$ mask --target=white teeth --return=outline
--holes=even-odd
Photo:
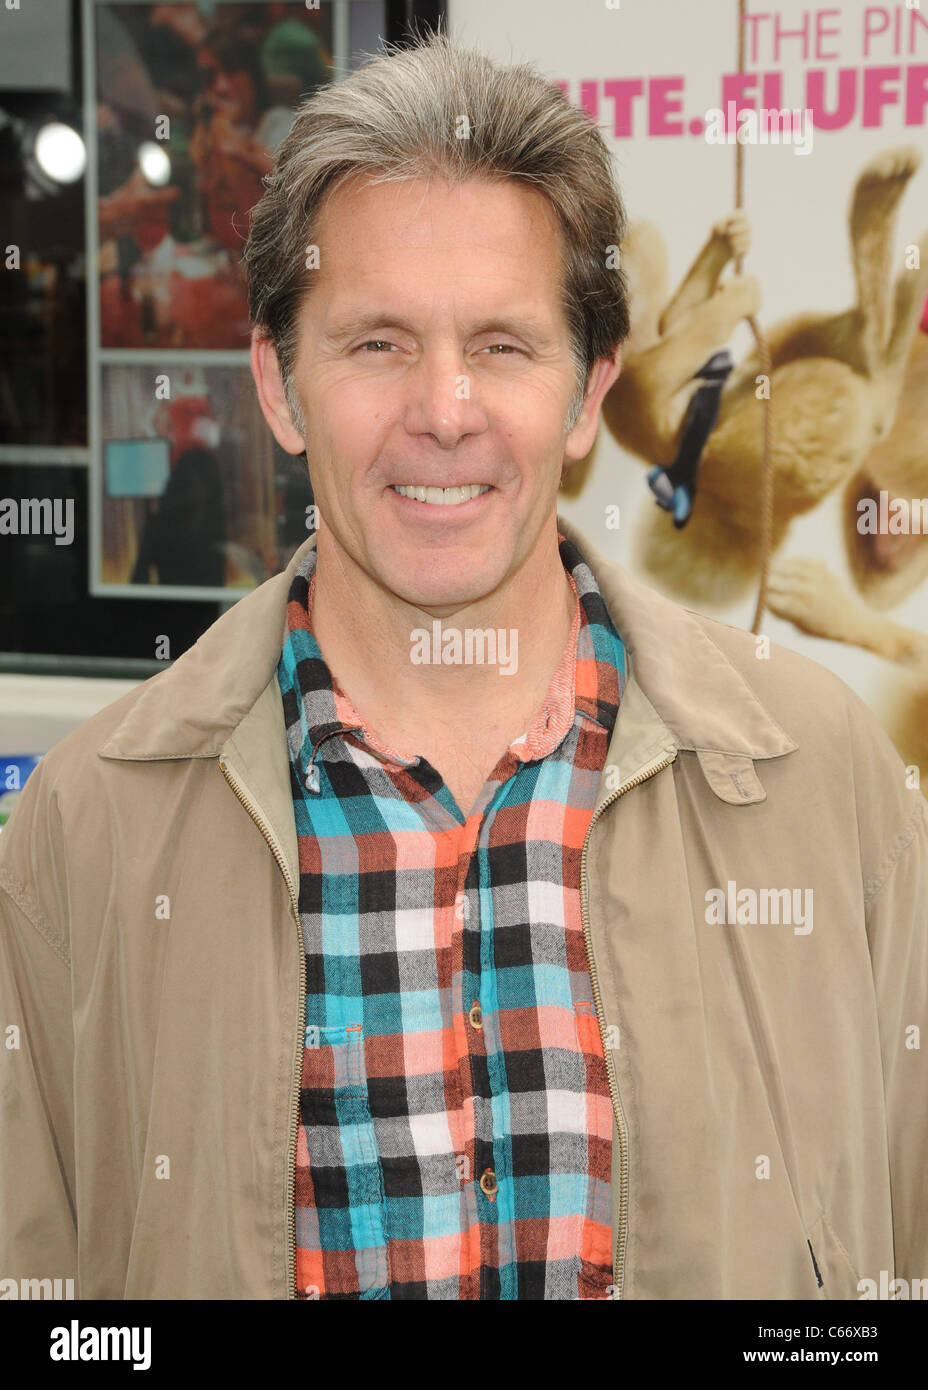
[[[423,502],[442,505],[455,505],[469,500],[489,490],[489,485],[472,484],[459,487],[442,488],[432,487],[391,485],[395,491],[406,497]]]

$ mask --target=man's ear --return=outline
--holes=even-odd
[[[585,458],[592,448],[596,435],[601,404],[607,393],[619,376],[621,369],[621,347],[617,347],[612,358],[598,358],[591,369],[583,409],[575,426],[567,436],[564,446],[565,459],[573,462]]]
[[[255,328],[252,333],[250,364],[262,412],[280,446],[289,454],[302,454],[306,448],[305,440],[294,426],[287,403],[277,353],[271,340]]]

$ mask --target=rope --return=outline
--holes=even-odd
[[[746,320],[754,336],[762,373],[766,378],[768,391],[763,400],[762,480],[760,510],[761,521],[760,534],[761,560],[759,588],[751,631],[758,635],[766,605],[770,563],[773,541],[774,493],[772,459],[772,414],[769,388],[772,374],[772,362],[768,342],[755,316],[748,316]],[[744,145],[735,141],[735,209],[743,209],[744,181]],[[738,0],[738,73],[743,74],[745,67],[745,28],[746,0]],[[742,274],[743,256],[736,257],[736,272]]]

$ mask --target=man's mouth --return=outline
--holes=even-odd
[[[390,485],[392,489],[401,495],[410,499],[435,505],[454,506],[467,502],[491,490],[491,485],[473,484],[446,488],[409,485]]]

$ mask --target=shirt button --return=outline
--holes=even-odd
[[[482,1030],[482,1011],[479,1002],[474,1001],[468,1015],[472,1027],[477,1030]]]
[[[494,1170],[488,1168],[481,1176],[479,1183],[481,1189],[488,1198],[494,1198],[498,1190]]]

